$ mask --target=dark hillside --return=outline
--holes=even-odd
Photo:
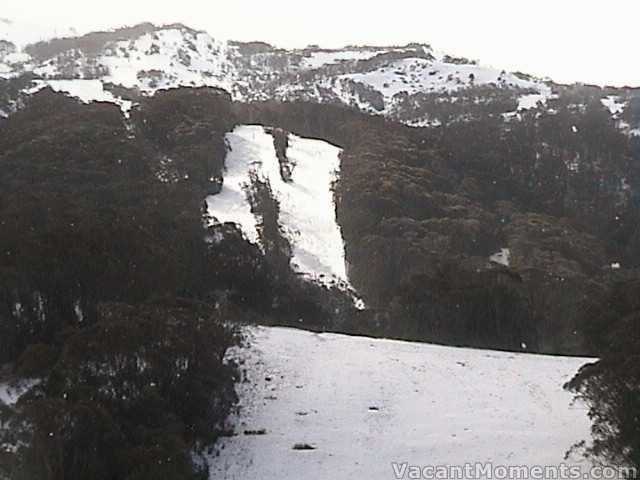
[[[553,101],[549,112],[532,111],[511,122],[485,113],[481,119],[454,123],[445,128],[410,128],[379,118],[366,116],[347,108],[305,103],[265,103],[239,107],[244,121],[277,125],[302,135],[326,139],[344,148],[340,181],[337,186],[338,215],[346,245],[350,278],[368,304],[376,310],[369,327],[389,335],[457,344],[559,353],[587,353],[579,310],[584,300],[611,280],[618,263],[629,269],[638,267],[638,174],[631,141],[616,126],[594,90],[575,88]],[[509,265],[489,261],[491,255],[509,248]]]

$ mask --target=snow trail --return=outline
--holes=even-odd
[[[332,186],[340,166],[340,149],[320,140],[304,139],[291,134],[288,158],[294,165],[290,183],[282,180],[273,142],[273,137],[260,126],[239,126],[227,137],[231,150],[227,156],[223,188],[219,194],[208,197],[207,201],[210,214],[222,223],[233,222],[239,225],[249,241],[258,242],[255,219],[243,188],[249,183],[249,173],[254,171],[269,181],[274,195],[280,203],[280,222],[293,247],[292,263],[295,270],[323,282],[347,282],[343,240],[337,223]]]

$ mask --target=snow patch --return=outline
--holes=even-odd
[[[509,248],[502,248],[500,252],[497,253],[490,256],[490,261],[504,266],[509,267],[510,265],[510,261],[511,253]]]
[[[42,381],[38,379],[32,379],[28,380],[24,380],[14,384],[12,383],[0,383],[0,404],[11,406],[16,404],[20,398],[30,390]]]
[[[540,104],[544,104],[553,96],[550,88],[546,87],[540,93],[524,95],[525,96],[520,97],[517,110],[519,111],[532,109],[537,108]]]
[[[619,96],[609,96],[601,99],[601,103],[607,108],[614,117],[616,117],[623,113],[626,106],[626,102],[621,102]]]
[[[98,102],[107,102],[117,104],[127,117],[132,107],[132,102],[120,98],[115,96],[110,92],[104,89],[103,83],[99,80],[85,80],[75,79],[73,80],[41,80],[36,82],[36,86],[30,89],[28,93],[34,93],[44,88],[49,87],[55,91],[65,93],[80,100],[85,103]]]

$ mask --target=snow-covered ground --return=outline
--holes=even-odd
[[[274,195],[280,202],[280,223],[293,246],[293,265],[296,270],[319,280],[347,282],[343,240],[337,223],[332,186],[340,166],[340,149],[323,141],[301,138],[290,134],[287,156],[294,165],[291,182],[284,182],[281,177],[272,137],[262,126],[239,126],[227,137],[231,150],[226,159],[226,168],[222,192],[207,199],[210,214],[222,223],[231,222],[239,224],[246,237],[253,242],[257,242],[256,219],[252,213],[243,187],[249,183],[249,175],[252,170],[269,181]]]
[[[289,480],[394,479],[393,462],[421,465],[463,465],[468,462],[490,462],[495,466],[533,465],[556,466],[564,462],[565,452],[576,442],[590,439],[590,425],[585,406],[572,403],[572,396],[561,388],[588,359],[555,357],[444,347],[423,344],[307,332],[283,328],[257,328],[249,329],[250,347],[233,352],[243,363],[247,378],[239,387],[240,405],[238,414],[232,418],[235,435],[221,440],[210,459],[212,479]],[[571,456],[566,462],[587,471],[589,465]],[[295,450],[294,445],[313,447],[308,450]]]

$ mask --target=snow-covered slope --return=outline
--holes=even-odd
[[[0,39],[8,39],[12,44],[0,44],[0,79],[13,77],[28,72],[34,73],[38,86],[61,86],[52,82],[66,81],[63,91],[87,101],[87,92],[95,93],[93,99],[103,101],[108,92],[124,110],[141,95],[151,95],[161,89],[202,86],[220,87],[230,92],[235,101],[247,101],[277,99],[346,104],[368,113],[380,114],[411,125],[442,125],[452,121],[437,105],[461,105],[460,112],[453,114],[453,121],[465,120],[470,115],[465,105],[497,102],[509,119],[518,118],[518,111],[537,108],[556,96],[561,87],[548,80],[510,72],[462,58],[452,57],[425,44],[386,47],[354,46],[330,50],[311,47],[305,49],[285,50],[260,42],[246,43],[223,40],[180,24],[158,27],[146,24],[64,40],[53,39],[50,44],[24,47],[30,41],[63,36],[69,32],[49,32],[0,20]],[[625,93],[618,95],[603,91],[603,108],[609,108],[614,116],[620,117],[626,107]],[[103,88],[86,89],[86,85],[69,85],[89,80],[102,82]]]
[[[145,33],[135,38],[110,42],[95,56],[88,56],[80,53],[75,60],[76,71],[81,77],[96,76],[103,82],[134,89],[147,93],[153,93],[158,90],[182,86],[213,86],[233,90],[233,81],[235,77],[232,63],[228,61],[227,43],[218,41],[205,33],[193,31],[189,29],[169,28],[149,33]],[[52,58],[35,68],[35,73],[45,78],[60,78],[68,75],[64,70],[69,68],[68,64],[63,64],[59,56]]]
[[[429,45],[415,44],[399,47],[350,47],[334,50],[311,48],[299,50],[282,50],[266,44],[247,44],[216,39],[207,32],[197,31],[181,25],[161,27],[144,24],[133,28],[93,34],[71,41],[59,42],[29,50],[34,56],[27,55],[21,50],[26,40],[13,41],[18,47],[12,58],[0,58],[0,75],[14,75],[28,71],[34,73],[41,85],[54,81],[98,80],[104,84],[130,89],[132,98],[138,94],[153,94],[156,90],[185,86],[212,86],[227,89],[235,100],[302,99],[324,102],[341,102],[358,107],[367,112],[391,114],[400,97],[424,93],[449,93],[479,85],[540,95],[543,100],[552,93],[546,82],[535,79],[523,79],[515,75],[435,52]],[[9,38],[18,38],[14,31],[25,31],[10,23],[3,23],[0,27],[0,35]],[[98,89],[92,89],[98,100],[104,100],[104,93]],[[64,90],[73,95],[82,88],[69,87]],[[40,33],[37,39],[50,38],[50,34]]]
[[[395,478],[391,462],[419,465],[463,465],[468,462],[491,462],[494,466],[541,465],[561,465],[566,452],[574,443],[590,439],[590,423],[584,406],[572,404],[572,396],[561,388],[587,360],[456,348],[328,334],[318,334],[282,328],[255,328],[250,330],[250,348],[236,352],[248,377],[239,387],[240,409],[233,421],[234,436],[223,439],[211,461],[211,479],[266,480],[335,480],[359,478],[370,480]],[[589,465],[571,457],[566,463],[587,469]],[[315,450],[295,450],[295,444],[311,446]]]
[[[281,178],[279,161],[276,156],[273,137],[261,126],[238,126],[235,131],[227,136],[230,150],[225,162],[224,184],[220,193],[207,198],[210,215],[221,223],[230,222],[239,224],[247,238],[253,242],[257,242],[256,218],[252,213],[244,188],[250,183],[249,174],[253,171],[270,183],[274,196],[280,203],[280,222],[293,247],[292,264],[296,270],[321,281],[344,283],[348,282],[345,265],[343,241],[336,217],[332,186],[340,166],[339,155],[340,149],[320,140],[304,139],[293,135],[289,137],[288,159],[294,166],[290,182],[286,182]]]
[[[399,94],[434,93],[450,93],[474,86],[494,85],[504,88],[531,90],[538,92],[542,99],[551,95],[551,89],[539,81],[522,79],[513,74],[493,68],[472,64],[452,64],[443,59],[406,58],[384,65],[377,69],[361,73],[346,75],[342,78],[349,78],[353,80],[370,86],[383,95],[387,104],[392,103],[394,97]]]

